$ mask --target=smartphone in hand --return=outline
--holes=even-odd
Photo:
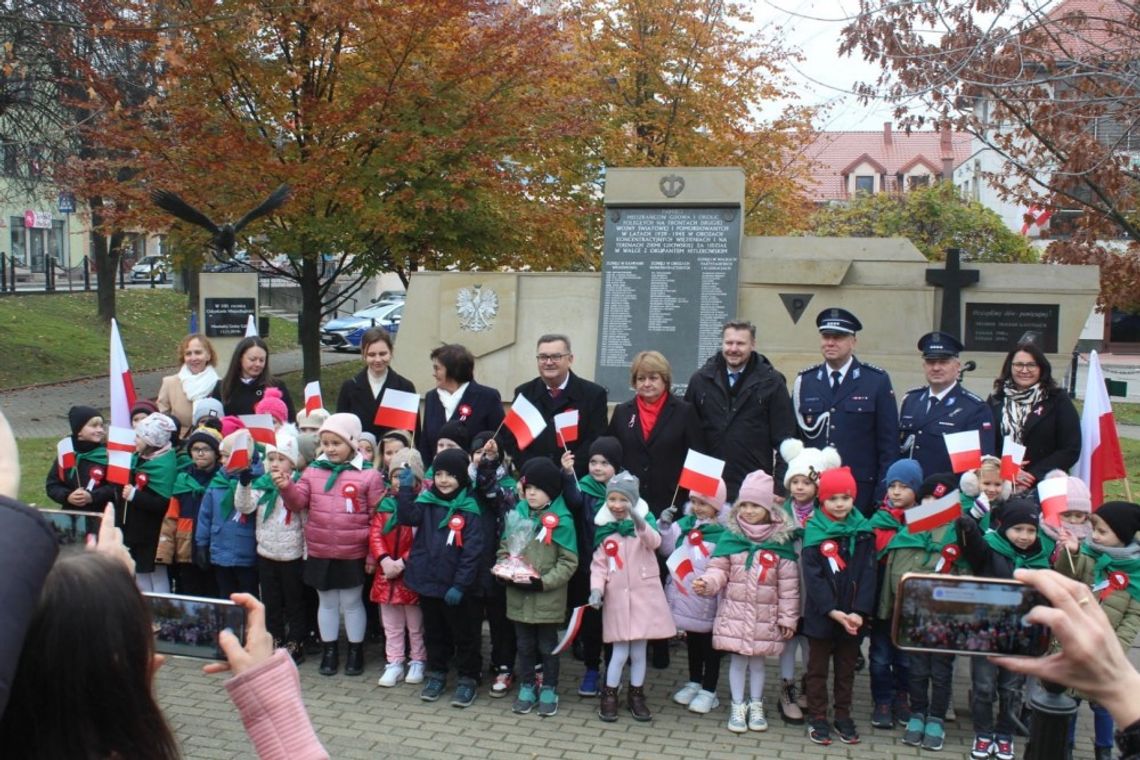
[[[101,512],[39,508],[39,512],[47,521],[56,535],[60,548],[60,557],[74,552],[85,550],[88,536],[98,536],[103,517]]]
[[[891,639],[901,650],[979,656],[996,655],[1038,657],[1049,652],[1051,634],[1049,628],[1039,624],[1025,624],[1024,617],[1035,605],[1049,605],[1048,600],[1036,589],[1014,580],[934,574],[906,574],[900,581],[896,596]]]
[[[218,644],[218,634],[228,627],[244,644],[247,609],[227,600],[152,592],[143,592],[150,606],[156,641],[155,651],[163,654],[217,660],[224,660],[225,656]]]

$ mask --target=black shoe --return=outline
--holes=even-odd
[[[349,642],[345,667],[345,675],[350,676],[357,676],[362,674],[364,670],[363,643],[353,643]]]
[[[836,719],[834,723],[834,727],[840,741],[846,744],[859,744],[860,738],[853,720],[849,718],[842,719]]]
[[[808,725],[808,737],[811,742],[825,746],[832,744],[827,720],[816,720],[811,720]]]
[[[339,666],[339,659],[338,644],[335,642],[331,643],[324,643],[322,647],[322,656],[319,671],[320,675],[330,676],[334,675],[338,672]]]
[[[669,651],[668,640],[656,640],[650,642],[651,651],[651,666],[655,669],[667,669],[670,665],[670,655]]]
[[[862,654],[858,654],[855,663],[855,673],[862,672],[866,664],[865,659]]]

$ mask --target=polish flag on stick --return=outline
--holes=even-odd
[[[222,468],[230,472],[238,472],[246,469],[250,466],[251,460],[250,450],[251,446],[249,429],[239,429],[232,434],[231,451]]]
[[[59,479],[66,480],[66,473],[71,469],[76,466],[76,456],[72,439],[69,437],[63,437],[57,444],[57,464]]]
[[[913,534],[931,530],[951,522],[962,515],[959,490],[953,490],[935,501],[917,505],[908,509],[904,513],[908,531]]]
[[[1023,463],[1026,450],[1025,446],[1015,442],[1011,437],[1006,437],[1003,442],[1001,464],[1001,478],[1005,481],[1013,481],[1021,467]]]
[[[589,605],[584,605],[573,608],[566,630],[562,638],[552,651],[552,655],[556,656],[568,649],[575,639],[580,629],[585,609]]]
[[[239,415],[239,419],[247,431],[248,430],[254,441],[266,445],[275,445],[276,437],[273,418],[270,414],[255,414],[253,415]]]
[[[1093,507],[1097,507],[1104,502],[1103,487],[1105,481],[1127,478],[1117,432],[1116,425],[1097,351],[1091,351],[1089,357],[1089,365],[1081,424],[1082,435],[1081,450],[1075,474],[1089,486]]]
[[[554,416],[554,422],[556,433],[563,447],[567,448],[570,443],[575,442],[578,438],[579,414],[579,410],[568,410]]]
[[[132,428],[131,423],[130,410],[136,402],[136,394],[127,359],[121,340],[116,320],[112,319],[110,338],[110,369],[109,373],[110,389],[111,426],[116,426],[128,429]]]
[[[134,430],[129,427],[121,427],[112,425],[109,429],[107,439],[108,467],[106,475],[107,481],[121,485],[129,485],[132,456],[136,449],[136,436]]]
[[[520,394],[515,399],[502,424],[512,432],[516,440],[520,451],[524,449],[538,437],[547,426],[547,422],[538,409],[524,396]]]
[[[667,558],[666,565],[680,592],[687,595],[689,594],[695,570],[692,558],[684,546],[677,549]]]
[[[1044,522],[1056,528],[1060,528],[1060,516],[1067,508],[1067,477],[1049,477],[1038,482],[1037,487],[1038,494],[1042,509],[1042,518]]]
[[[384,392],[374,418],[373,423],[378,426],[404,430],[415,430],[420,400],[416,393],[387,388]]]
[[[951,462],[953,473],[958,474],[981,467],[981,454],[980,435],[977,429],[944,434],[945,443]]]
[[[725,466],[725,461],[711,457],[690,449],[687,453],[678,486],[702,494],[716,494],[718,484],[722,477]]]
[[[306,384],[304,391],[304,406],[306,414],[310,414],[317,409],[324,408],[320,385],[319,381],[313,381]]]

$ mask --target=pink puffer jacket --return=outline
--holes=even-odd
[[[292,512],[309,508],[308,521],[305,526],[305,539],[309,557],[331,559],[365,559],[369,550],[369,531],[371,515],[386,492],[378,471],[371,469],[359,469],[364,460],[358,455],[353,461],[356,467],[340,472],[333,486],[326,493],[325,486],[332,471],[310,466],[305,469],[298,481],[287,486],[280,492],[284,503]],[[356,488],[350,507],[346,502],[345,487],[350,484]]]
[[[769,570],[763,582],[759,580],[763,568],[759,560],[754,560],[750,569],[745,569],[748,552],[741,552],[725,557],[713,557],[703,577],[712,593],[725,589],[713,627],[713,645],[716,649],[751,656],[773,656],[781,653],[786,643],[778,626],[795,629],[800,612],[800,587],[799,570],[796,562],[780,558],[774,570]],[[781,521],[763,526],[762,530],[753,535],[753,540],[790,541],[790,529]],[[730,525],[736,527],[736,514],[730,516]]]

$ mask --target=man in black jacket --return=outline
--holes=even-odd
[[[558,464],[565,449],[556,437],[554,416],[575,409],[579,414],[577,439],[571,442],[568,448],[575,457],[575,469],[579,478],[587,472],[589,446],[607,429],[607,390],[602,386],[581,378],[571,371],[573,356],[569,337],[561,334],[548,334],[538,338],[536,355],[539,376],[515,388],[514,396],[523,395],[540,411],[547,423],[547,428],[521,453],[511,432],[504,428],[505,445],[520,468],[525,462],[538,457],[546,457]]]
[[[782,441],[795,435],[796,425],[791,401],[784,378],[763,355],[755,351],[755,326],[749,321],[728,321],[722,329],[722,350],[692,375],[684,399],[695,406],[701,420],[709,455],[726,461],[724,476],[729,498],[734,500],[745,474],[760,469],[774,476],[778,490],[787,464],[777,459],[776,451]]]

